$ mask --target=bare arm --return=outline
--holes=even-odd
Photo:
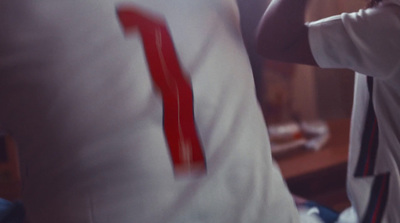
[[[308,28],[304,23],[305,11],[307,0],[273,0],[267,9],[262,19],[258,29],[257,40],[257,47],[260,54],[269,59],[302,64],[317,65],[312,55],[308,40]]]

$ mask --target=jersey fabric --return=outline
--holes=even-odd
[[[23,199],[30,223],[151,223],[155,222],[188,223],[206,222],[283,223],[298,222],[298,213],[278,169],[272,161],[265,123],[256,100],[254,85],[248,59],[239,33],[236,3],[230,0],[137,0],[120,3],[112,0],[73,0],[69,1],[53,0],[30,1],[20,0],[2,0],[0,6],[0,125],[18,141],[23,184]],[[151,52],[146,56],[146,47],[153,47],[146,42],[146,27],[125,27],[116,13],[117,8],[134,9],[150,19],[166,24],[186,80],[193,92],[193,116],[207,171],[194,175],[176,175],[164,129],[164,98],[149,69],[149,56],[164,62],[171,58],[157,58],[165,55],[159,52]],[[162,44],[157,32],[155,44]],[[162,63],[158,68],[168,66]]]
[[[400,105],[400,1],[384,1],[376,7],[362,10],[352,13],[346,13],[317,21],[309,24],[309,40],[313,55],[318,65],[324,68],[348,68],[356,71],[354,101],[351,126],[350,148],[347,185],[349,197],[361,223],[378,222],[387,223],[400,222],[400,213],[397,209],[400,205],[400,119],[399,115]]]

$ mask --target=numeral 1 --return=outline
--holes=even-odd
[[[188,174],[200,174],[205,173],[206,167],[206,163],[194,121],[193,96],[192,87],[180,65],[174,45],[171,36],[164,19],[160,18],[133,6],[118,8],[117,13],[125,34],[137,31],[140,33],[144,47],[146,57],[153,82],[161,92],[163,103],[163,109],[164,115],[163,119],[164,131],[173,165],[175,175]]]

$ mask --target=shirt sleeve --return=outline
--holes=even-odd
[[[308,24],[309,30],[309,40],[312,53],[318,65],[324,68],[347,68],[363,74],[384,78],[399,72],[400,62],[400,7],[392,5],[382,5],[375,8],[361,10],[357,12],[349,13],[345,13],[313,22]]]

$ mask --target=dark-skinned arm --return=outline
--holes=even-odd
[[[270,4],[262,18],[258,28],[257,39],[257,47],[260,54],[268,59],[286,62],[305,64],[317,66],[317,65],[312,55],[308,39],[308,28],[305,24],[305,11],[307,3],[307,0],[273,0]]]

